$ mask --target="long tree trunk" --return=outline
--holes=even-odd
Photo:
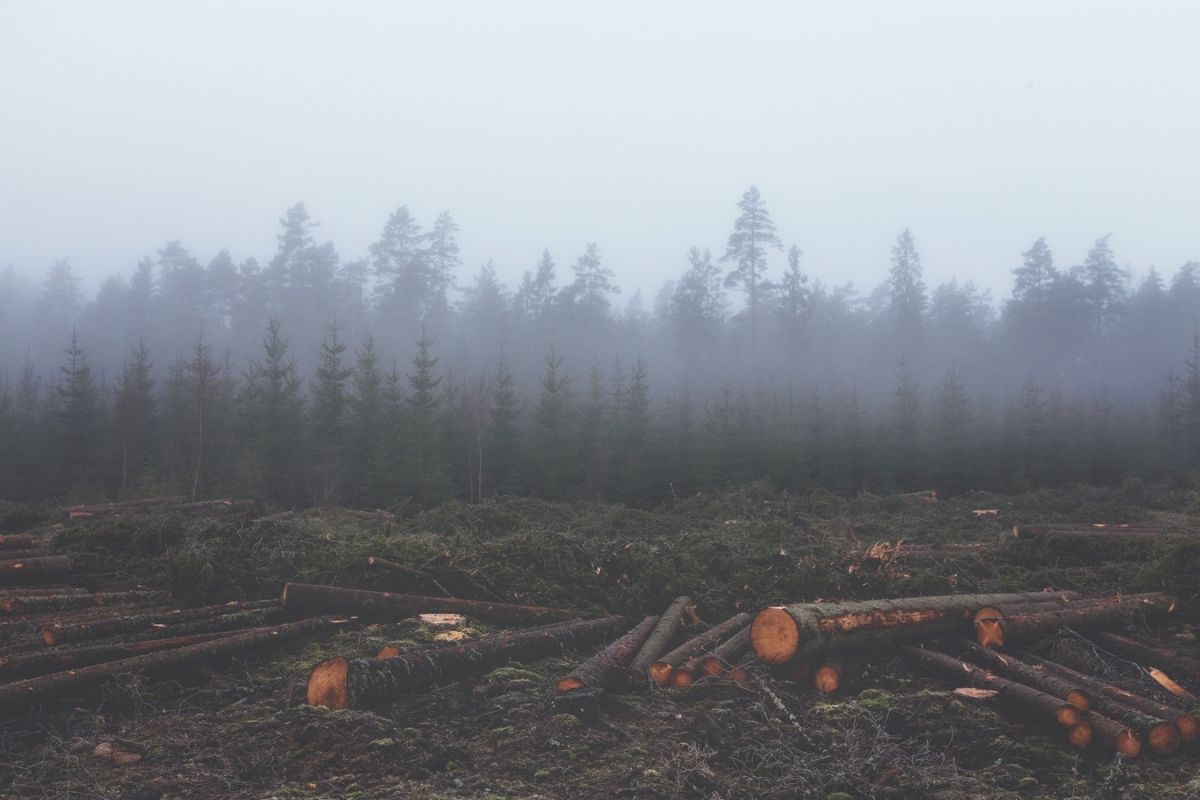
[[[83,647],[55,648],[0,657],[0,681],[23,679],[79,667],[108,662],[146,653],[172,649],[234,635],[228,632],[209,633],[152,640],[114,643]]]
[[[10,535],[0,535],[0,551],[13,550],[22,550],[36,548],[42,543],[29,534],[14,534]]]
[[[122,604],[137,605],[165,604],[170,598],[170,592],[159,590],[131,590],[122,592],[76,593],[61,595],[46,595],[0,598],[0,612],[15,614],[41,613],[51,611],[62,611],[90,607]]]
[[[1022,661],[1009,654],[1002,654],[974,643],[968,643],[968,653],[969,657],[996,673],[1008,678],[1033,687],[1066,701],[1083,711],[1088,711],[1091,706],[1091,692],[1079,682],[1064,679],[1051,673]]]
[[[337,612],[351,613],[378,618],[401,618],[424,612],[441,612],[456,613],[503,625],[524,625],[578,619],[582,612],[574,610],[481,601],[390,593],[299,583],[288,583],[284,588],[281,600],[281,607],[322,613]]]
[[[380,557],[371,555],[367,558],[368,565],[411,578],[426,584],[447,597],[454,595],[444,587],[431,575],[423,570],[402,564]]]
[[[677,596],[660,618],[657,624],[629,664],[629,672],[634,683],[645,682],[647,670],[652,663],[668,651],[675,638],[684,625],[686,617],[694,614],[695,604],[688,595]]]
[[[558,682],[556,691],[565,692],[585,687],[598,688],[607,688],[620,680],[626,674],[626,669],[634,656],[660,620],[659,616],[648,616],[640,623],[614,642],[584,662],[566,677]]]
[[[1054,593],[1028,592],[1019,593],[949,595],[821,604],[811,603],[772,607],[762,610],[754,619],[750,638],[756,655],[765,663],[777,665],[791,660],[801,648],[812,642],[827,641],[846,634],[869,630],[884,630],[894,642],[926,637],[931,631],[950,633],[967,630],[974,612],[985,605],[1026,600]]]
[[[900,648],[900,653],[956,685],[965,685],[997,692],[993,699],[997,706],[1012,713],[1026,716],[1049,726],[1070,728],[1078,724],[1082,718],[1082,712],[1072,704],[1032,687],[1000,677],[988,671],[938,652],[906,645]]]
[[[1080,631],[1086,631],[1120,626],[1139,613],[1149,617],[1163,616],[1171,612],[1176,604],[1174,598],[1160,594],[1119,596],[1080,605],[1075,604],[1049,611],[1038,610],[1003,616],[994,627],[976,628],[976,638],[979,644],[996,648],[1015,648],[1065,626]]]
[[[587,646],[603,641],[620,630],[623,620],[618,615],[490,635],[451,646],[413,649],[385,659],[350,659],[340,656],[321,661],[310,672],[307,689],[307,703],[337,709],[378,707],[401,695],[422,690],[440,681],[485,673],[510,660],[529,661],[560,654],[569,649]]]
[[[29,597],[38,597],[52,595],[80,595],[93,593],[88,589],[80,587],[73,587],[63,584],[51,584],[26,587],[6,587],[0,588],[0,600],[12,600]]]
[[[711,653],[700,658],[696,667],[699,675],[711,677],[718,677],[725,674],[735,666],[743,655],[750,650],[751,640],[750,641],[751,626],[747,625],[736,634],[717,646]]]
[[[1015,538],[1033,538],[1053,534],[1087,534],[1100,535],[1157,536],[1162,534],[1162,528],[1147,526],[1115,525],[1074,523],[1062,523],[1045,525],[1014,525],[1012,531]]]
[[[670,682],[671,674],[675,667],[679,666],[691,658],[703,654],[720,642],[751,622],[752,616],[747,613],[739,613],[693,638],[651,663],[648,669],[649,676],[659,687],[666,687]]]
[[[218,605],[187,609],[177,609],[165,612],[141,614],[105,620],[50,625],[42,630],[42,641],[48,646],[98,639],[125,634],[154,634],[168,631],[183,632],[182,625],[212,620],[221,617],[231,617],[237,614],[255,614],[259,612],[278,611],[278,602],[271,600],[263,601],[235,602]],[[266,621],[266,615],[235,617],[239,622]]]
[[[1106,649],[1142,663],[1159,668],[1173,675],[1195,683],[1200,683],[1200,660],[1176,652],[1165,648],[1155,647],[1130,638],[1109,632],[1102,632],[1095,635],[1095,640]]]
[[[61,582],[72,577],[72,562],[69,556],[50,556],[30,559],[0,561],[0,586]]]
[[[1096,699],[1095,706],[1097,711],[1138,729],[1156,752],[1173,752],[1181,742],[1195,741],[1200,733],[1200,724],[1195,716],[1105,682],[1092,676],[1085,675],[1064,665],[1031,655],[1027,655],[1028,660],[1049,672],[1088,688]],[[1142,715],[1142,719],[1122,716],[1119,708]],[[1161,727],[1164,723],[1174,727],[1178,733],[1178,742],[1173,732]]]
[[[984,643],[1002,640],[1003,635],[1002,630],[1003,620],[1008,616],[1043,613],[1069,607],[1074,610],[1101,608],[1111,604],[1113,599],[1108,597],[1080,599],[1074,596],[1056,601],[1032,601],[983,607],[974,614],[974,629],[977,640]]]
[[[267,628],[259,628],[171,650],[159,651],[15,682],[0,686],[0,710],[11,712],[26,709],[53,699],[71,695],[130,673],[154,675],[178,670],[189,665],[212,662],[257,651],[281,643],[304,637],[328,633],[348,624],[348,620],[327,616],[294,622]]]

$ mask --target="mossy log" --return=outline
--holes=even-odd
[[[4,656],[0,656],[0,681],[24,679],[75,668],[113,661],[147,653],[177,648],[228,636],[235,635],[225,631],[186,636],[79,647],[53,648]]]
[[[258,628],[174,649],[149,653],[0,685],[0,711],[9,713],[30,708],[47,701],[72,695],[128,674],[154,675],[175,672],[192,665],[214,662],[249,654],[277,644],[306,637],[328,634],[348,624],[349,620],[327,616],[293,622],[272,627]]]
[[[267,621],[265,614],[257,612],[278,611],[278,603],[273,600],[243,602],[239,601],[218,605],[186,609],[174,609],[166,612],[148,613],[103,620],[49,625],[42,630],[42,642],[48,646],[98,639],[125,634],[151,634],[168,630],[179,633],[201,631],[185,629],[182,625],[205,622],[222,617],[234,617],[224,622],[241,626],[248,624],[261,624]],[[215,630],[218,626],[209,626],[206,630]],[[251,614],[244,617],[239,614]]]
[[[686,642],[652,662],[647,670],[649,678],[662,688],[671,683],[671,674],[674,668],[681,665],[691,658],[703,654],[723,640],[749,624],[753,617],[747,613],[739,613]]]
[[[560,654],[569,649],[593,645],[608,638],[620,630],[623,620],[618,615],[502,633],[482,637],[451,646],[415,648],[386,659],[350,659],[340,656],[321,661],[310,672],[307,689],[307,703],[337,709],[379,707],[401,695],[422,690],[442,680],[451,680],[487,672],[510,660],[529,661]]]
[[[741,657],[750,650],[750,638],[751,626],[747,625],[730,638],[720,644],[710,653],[701,657],[698,661],[696,669],[699,675],[710,677],[718,677],[727,673],[732,667],[736,665]]]
[[[0,612],[11,614],[25,614],[80,609],[95,606],[118,605],[144,605],[161,604],[169,601],[171,596],[169,592],[160,590],[132,590],[120,592],[74,593],[62,595],[39,595],[15,597],[0,597]]]
[[[0,535],[0,551],[19,550],[23,550],[34,549],[40,545],[40,541],[30,534],[11,534],[9,535]]]
[[[901,654],[958,686],[966,685],[996,692],[993,701],[998,707],[1011,713],[1023,716],[1049,726],[1057,726],[1068,729],[1078,724],[1083,717],[1079,709],[1066,701],[1032,687],[1000,677],[989,671],[935,651],[905,645],[899,648]]]
[[[1124,636],[1109,632],[1099,632],[1094,637],[1095,641],[1106,649],[1146,665],[1156,667],[1176,678],[1180,678],[1195,683],[1200,683],[1200,660],[1168,649],[1149,645]]]
[[[459,613],[466,616],[503,625],[525,625],[579,619],[581,611],[526,605],[370,591],[340,587],[289,582],[284,588],[281,599],[281,606],[286,609],[321,613],[338,612],[351,613],[373,618],[398,619],[424,612],[438,612]]]
[[[1051,673],[1087,688],[1096,699],[1094,705],[1097,711],[1134,728],[1157,753],[1170,754],[1182,743],[1195,741],[1200,734],[1200,723],[1195,716],[1116,686],[1095,677],[1086,675],[1061,664],[1027,654],[1028,661]],[[1125,710],[1141,715],[1136,717],[1126,715]],[[1174,731],[1163,726],[1170,726]]]
[[[689,596],[683,595],[675,598],[665,612],[661,615],[657,624],[628,665],[633,682],[643,682],[646,677],[646,671],[652,663],[668,651],[675,638],[686,623],[686,617],[694,614],[695,604]]]
[[[11,560],[0,560],[0,586],[61,582],[69,579],[72,575],[72,562],[69,556],[48,556],[35,558]]]
[[[886,631],[885,636],[895,642],[924,638],[932,633],[946,634],[966,631],[976,610],[986,605],[1016,602],[1057,593],[1026,592],[1017,593],[949,595],[852,602],[797,604],[765,608],[754,618],[750,640],[756,654],[764,663],[776,665],[788,662],[803,648],[849,634],[870,630]]]
[[[1117,596],[1103,599],[1074,602],[1064,607],[1047,610],[1036,608],[1021,613],[1005,614],[993,624],[976,625],[976,639],[980,645],[997,648],[1015,648],[1066,626],[1078,631],[1088,631],[1119,626],[1138,613],[1151,617],[1165,616],[1175,608],[1175,598],[1163,594],[1151,593],[1147,594]]]
[[[969,657],[983,666],[1002,676],[1033,687],[1066,701],[1083,711],[1088,711],[1091,706],[1091,692],[1081,683],[1071,680],[1066,680],[1044,669],[1020,660],[1010,654],[1004,654],[969,641],[967,652]]]
[[[643,621],[595,655],[588,659],[557,684],[557,691],[566,692],[586,687],[595,688],[608,688],[627,674],[627,668],[632,659],[660,620],[660,616],[648,616]]]

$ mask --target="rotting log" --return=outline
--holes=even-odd
[[[350,659],[340,656],[324,660],[313,667],[308,678],[307,703],[333,709],[378,707],[404,694],[422,690],[442,680],[450,680],[487,672],[510,660],[529,661],[560,654],[569,649],[587,646],[603,641],[620,630],[623,620],[618,615],[490,635],[451,646],[411,649],[387,659]]]
[[[1159,750],[1162,746],[1171,747],[1171,735],[1169,731],[1158,731],[1159,745],[1155,744],[1155,726],[1145,727],[1146,719],[1139,724],[1135,720],[1118,716],[1112,709],[1119,707],[1126,708],[1162,723],[1169,723],[1178,730],[1180,741],[1186,743],[1195,742],[1200,734],[1200,723],[1194,715],[1171,707],[1104,681],[1093,676],[1086,675],[1059,663],[1029,655],[1028,660],[1049,672],[1086,687],[1092,695],[1101,698],[1096,709],[1106,715],[1124,722],[1129,725],[1142,727],[1148,742],[1156,752],[1174,752]]]
[[[0,612],[15,614],[25,614],[78,609],[94,606],[101,606],[121,604],[138,605],[160,604],[170,600],[170,593],[162,590],[131,590],[120,592],[75,593],[63,595],[43,595],[16,597],[12,598],[0,597]]]
[[[332,632],[349,623],[347,619],[325,616],[263,628],[259,628],[165,651],[159,651],[0,685],[0,711],[9,712],[27,709],[40,703],[77,693],[130,673],[153,675],[178,670],[186,666],[222,660],[255,652],[276,644]]]
[[[1020,660],[1009,654],[1003,654],[973,642],[967,642],[967,652],[969,657],[999,675],[1033,687],[1072,704],[1081,711],[1088,711],[1091,706],[1091,693],[1085,685],[1073,680],[1067,680],[1044,669]]]
[[[751,622],[752,615],[742,612],[714,626],[707,631],[689,640],[652,662],[647,670],[650,679],[660,687],[669,686],[672,670],[692,657],[703,654],[720,642]]]
[[[1051,610],[1033,610],[1022,613],[1008,614],[986,626],[976,625],[976,640],[982,645],[997,648],[1015,648],[1061,628],[1068,627],[1078,631],[1087,631],[1119,626],[1140,612],[1147,617],[1165,616],[1175,608],[1175,598],[1163,594],[1151,593],[1136,595],[1120,595],[1105,599],[1075,603]]]
[[[566,677],[559,681],[556,687],[558,692],[567,692],[586,687],[595,688],[607,688],[620,680],[630,662],[660,620],[660,616],[649,616],[624,635],[581,664]]]
[[[709,677],[718,677],[724,674],[735,665],[740,658],[750,649],[750,634],[751,628],[748,624],[736,634],[720,644],[710,653],[700,658],[697,664],[697,670],[701,675]]]
[[[48,646],[91,640],[126,634],[153,633],[168,629],[183,632],[182,624],[204,622],[222,617],[234,617],[239,622],[245,621],[252,624],[261,618],[265,622],[265,616],[235,617],[237,613],[250,614],[262,611],[278,610],[278,603],[273,600],[243,602],[237,601],[218,605],[128,616],[92,622],[88,621],[69,624],[56,624],[45,627],[42,631],[42,642]]]
[[[402,618],[423,612],[450,612],[504,625],[524,625],[577,619],[582,615],[580,611],[536,606],[379,592],[339,587],[297,583],[287,583],[284,588],[280,603],[284,609],[327,613],[334,612],[351,613],[374,618]]]
[[[669,650],[673,641],[684,625],[686,616],[694,615],[695,604],[688,595],[676,597],[661,616],[657,624],[628,665],[632,682],[641,683],[646,680],[646,672],[650,665]]]
[[[0,535],[0,551],[15,550],[24,550],[36,548],[40,545],[40,541],[30,534],[11,534],[9,535]]]
[[[842,684],[842,675],[843,669],[839,660],[826,658],[816,663],[812,669],[812,676],[813,686],[818,692],[828,694],[836,692]]]
[[[408,576],[424,582],[447,597],[454,595],[443,586],[430,574],[420,569],[406,565],[377,556],[368,556],[368,565],[376,567],[394,573]]]
[[[1066,701],[1029,686],[1000,677],[991,672],[938,652],[906,645],[899,648],[901,654],[953,683],[996,692],[993,701],[1002,709],[1028,717],[1048,725],[1053,725],[1068,729],[1078,724],[1083,717],[1079,709]]]
[[[812,643],[824,642],[851,633],[867,630],[887,631],[885,636],[895,642],[921,638],[932,632],[951,633],[966,630],[975,611],[986,605],[1015,602],[1059,593],[1027,592],[1012,593],[948,595],[837,603],[806,603],[765,608],[755,616],[751,631],[751,642],[756,655],[767,664],[782,664],[794,658],[801,649]]]
[[[1156,667],[1173,675],[1194,683],[1200,683],[1200,660],[1174,651],[1167,648],[1157,647],[1112,632],[1100,632],[1094,636],[1096,642],[1108,650],[1141,663]]]
[[[81,647],[52,648],[0,657],[0,681],[24,679],[75,668],[114,661],[146,653],[177,648],[233,635],[227,631],[159,639],[115,643]]]
[[[72,576],[72,559],[68,556],[49,556],[36,558],[12,560],[0,560],[0,586],[29,584],[63,582]]]

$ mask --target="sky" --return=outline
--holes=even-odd
[[[510,286],[549,247],[563,274],[593,240],[627,292],[640,286],[650,302],[660,283],[683,272],[691,245],[723,252],[741,194],[757,184],[786,244],[804,249],[803,268],[827,283],[853,282],[866,292],[885,278],[893,240],[906,226],[914,232],[930,286],[957,276],[1007,295],[1011,270],[1034,239],[1045,235],[1060,267],[1079,263],[1094,239],[1110,232],[1118,260],[1139,273],[1152,264],[1167,273],[1200,254],[1200,47],[1200,4],[1185,2],[619,2],[170,2],[0,0],[0,263],[37,273],[64,256],[93,284],[177,238],[203,261],[227,247],[235,258],[270,258],[284,209],[302,200],[344,259],[362,257],[394,209],[404,203],[426,225],[448,208],[462,227],[463,283],[490,257]]]

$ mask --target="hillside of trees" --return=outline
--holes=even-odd
[[[682,248],[677,277],[648,301],[635,292],[625,302],[599,245],[589,242],[567,269],[544,251],[514,288],[502,284],[492,263],[464,275],[453,216],[443,211],[426,230],[404,206],[394,212],[365,257],[344,261],[300,203],[281,218],[277,252],[265,263],[220,252],[204,263],[175,241],[138,263],[129,277],[113,275],[88,300],[68,260],[54,262],[39,281],[9,266],[0,273],[0,499],[100,498],[163,490],[195,496],[252,495],[286,506],[327,503],[379,506],[514,494],[645,502],[765,477],[782,488],[1012,490],[1075,481],[1181,480],[1200,464],[1200,262],[1187,262],[1169,276],[1119,266],[1107,234],[1067,267],[1041,238],[1013,258],[1014,291],[1000,303],[970,282],[925,286],[917,240],[908,229],[896,236],[885,281],[869,293],[809,276],[802,249],[780,235],[758,190],[752,187],[736,206],[724,249]]]

